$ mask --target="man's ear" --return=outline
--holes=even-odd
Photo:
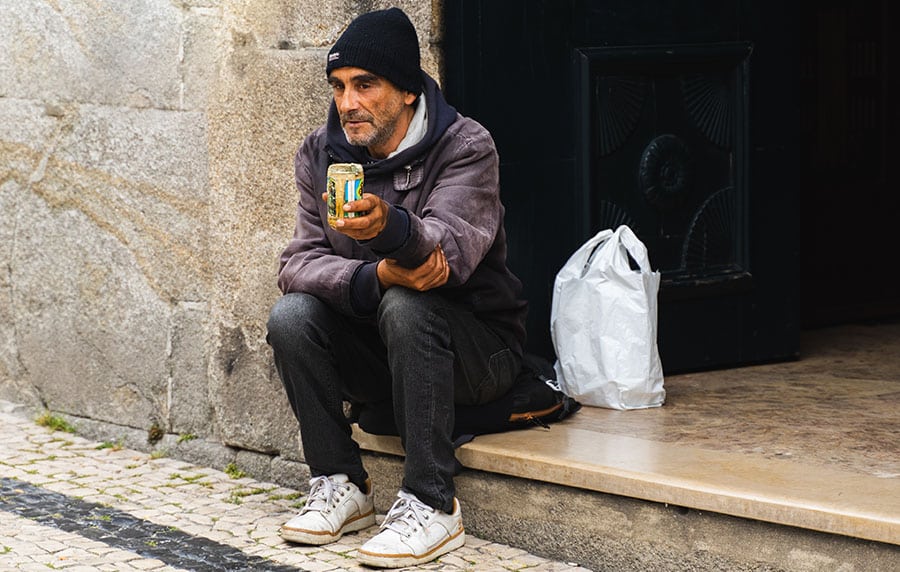
[[[406,105],[412,105],[415,100],[416,100],[418,96],[412,92],[405,92],[404,101]]]

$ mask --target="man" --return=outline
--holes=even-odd
[[[526,309],[518,279],[507,269],[503,208],[499,199],[498,156],[488,131],[447,104],[435,81],[421,70],[417,32],[403,11],[394,8],[361,15],[350,24],[327,55],[326,74],[334,95],[327,123],[306,138],[295,157],[295,175],[300,197],[294,236],[282,255],[278,282],[285,295],[274,305],[268,325],[275,362],[300,427],[304,455],[312,475],[307,505],[281,529],[285,540],[309,544],[325,544],[375,523],[372,489],[342,405],[345,400],[357,408],[392,411],[406,454],[402,487],[379,532],[357,552],[361,563],[396,568],[428,561],[465,544],[465,536],[453,481],[457,464],[451,438],[455,404],[486,403],[506,393],[520,370]],[[327,166],[337,161],[364,164],[364,195],[344,208],[362,216],[341,219],[333,229],[327,224],[325,193]]]

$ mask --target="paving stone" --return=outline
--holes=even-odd
[[[44,542],[37,542],[36,545],[41,549],[49,553],[59,552],[65,550],[67,547],[67,545],[61,542],[54,540],[49,540]]]

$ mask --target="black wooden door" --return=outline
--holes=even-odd
[[[530,350],[550,356],[549,315],[553,278],[570,253],[595,232],[624,223],[632,227],[648,247],[652,265],[662,273],[659,312],[659,345],[666,373],[796,357],[798,350],[797,290],[796,143],[797,139],[792,25],[798,16],[785,2],[655,1],[518,1],[464,0],[445,2],[446,91],[450,102],[491,129],[500,151],[502,192],[507,211],[511,266],[524,280],[531,305],[529,328]]]

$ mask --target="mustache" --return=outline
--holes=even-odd
[[[349,121],[362,121],[373,122],[374,117],[370,114],[359,110],[355,110],[340,114],[340,118],[341,124],[345,124]]]

